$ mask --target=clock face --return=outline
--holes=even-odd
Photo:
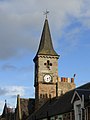
[[[48,83],[51,82],[51,76],[48,74],[47,73],[44,77],[44,81]]]

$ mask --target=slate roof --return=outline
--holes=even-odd
[[[7,107],[7,104],[5,100],[5,103],[2,115],[0,116],[0,120],[13,120],[14,116],[14,113],[13,108],[11,108]]]
[[[52,40],[49,27],[48,21],[46,18],[45,21],[42,33],[40,42],[38,51],[36,55],[34,59],[38,56],[37,55],[46,55],[59,56],[55,51],[53,47]]]
[[[22,120],[20,119],[25,120],[31,115],[29,114],[32,114],[33,113],[35,109],[34,110],[35,104],[35,99],[31,98],[25,99],[27,98],[20,98],[20,95],[17,95],[17,106],[15,112],[15,116],[16,118]]]
[[[77,92],[81,98],[83,94],[84,96],[84,105],[85,107],[90,106],[90,89],[86,90],[87,89],[82,89],[80,90],[81,89],[77,90]]]
[[[90,83],[88,83],[84,85],[72,90],[57,98],[52,98],[50,101],[50,99],[38,110],[33,113],[27,120],[35,120],[36,119],[37,120],[42,118],[46,118],[46,116],[52,116],[60,114],[67,113],[71,111],[72,111],[73,107],[71,103],[71,100],[76,89],[77,90],[79,91],[79,89],[90,89]]]
[[[80,86],[81,87],[76,88],[79,89],[90,89],[90,82],[89,82],[85,84]]]
[[[65,94],[57,98],[52,98],[52,99],[47,101],[38,111],[35,112],[37,113],[32,114],[30,118],[27,120],[31,120],[33,117],[33,119],[37,119],[46,118],[47,114],[49,116],[53,116],[58,114],[62,114],[65,113],[66,110],[68,112],[72,110],[71,98],[72,98],[74,91],[73,89],[72,91],[68,92]]]
[[[25,116],[29,116],[34,110],[35,103],[35,99],[28,99],[20,98],[20,105],[22,118]]]
[[[87,89],[76,89],[77,92],[82,99],[82,95],[84,95],[84,100],[89,100],[90,98],[90,88],[89,90]]]
[[[6,101],[5,102],[4,108],[3,111],[2,116],[3,118],[6,114],[7,116],[8,110],[8,109]]]

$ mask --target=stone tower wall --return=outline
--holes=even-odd
[[[74,82],[74,78],[68,78],[62,77],[58,79],[58,96],[59,96],[66,93],[67,92],[75,88],[76,86]]]
[[[35,77],[37,77],[37,83],[38,83],[35,90],[35,95],[36,105],[37,107],[35,108],[38,108],[45,103],[46,99],[47,101],[48,99],[56,96],[56,82],[58,78],[58,61],[57,57],[51,56],[39,56],[38,61],[36,66],[38,67],[38,73],[37,71]],[[51,76],[52,80],[50,83],[46,83],[44,80],[44,76],[47,74],[49,74]],[[48,67],[47,62],[48,60],[50,64]]]
[[[39,66],[38,71],[38,82],[43,82],[43,78],[45,74],[50,74],[52,77],[53,82],[56,83],[56,81],[58,77],[58,62],[57,58],[49,56],[43,56],[39,58],[38,61],[38,68]],[[48,66],[44,64],[47,64],[47,61],[49,61],[52,65],[48,67],[50,68],[46,67]]]

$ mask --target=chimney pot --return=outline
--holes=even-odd
[[[71,83],[74,83],[74,78],[71,78]]]

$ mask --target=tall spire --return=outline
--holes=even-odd
[[[7,113],[8,113],[7,108],[7,103],[5,99],[5,103],[2,115],[2,117],[6,117]]]
[[[48,22],[47,17],[45,20],[43,29],[40,42],[38,51],[36,55],[36,56],[39,55],[48,55],[55,56],[59,56],[55,51],[53,47],[51,36]]]

